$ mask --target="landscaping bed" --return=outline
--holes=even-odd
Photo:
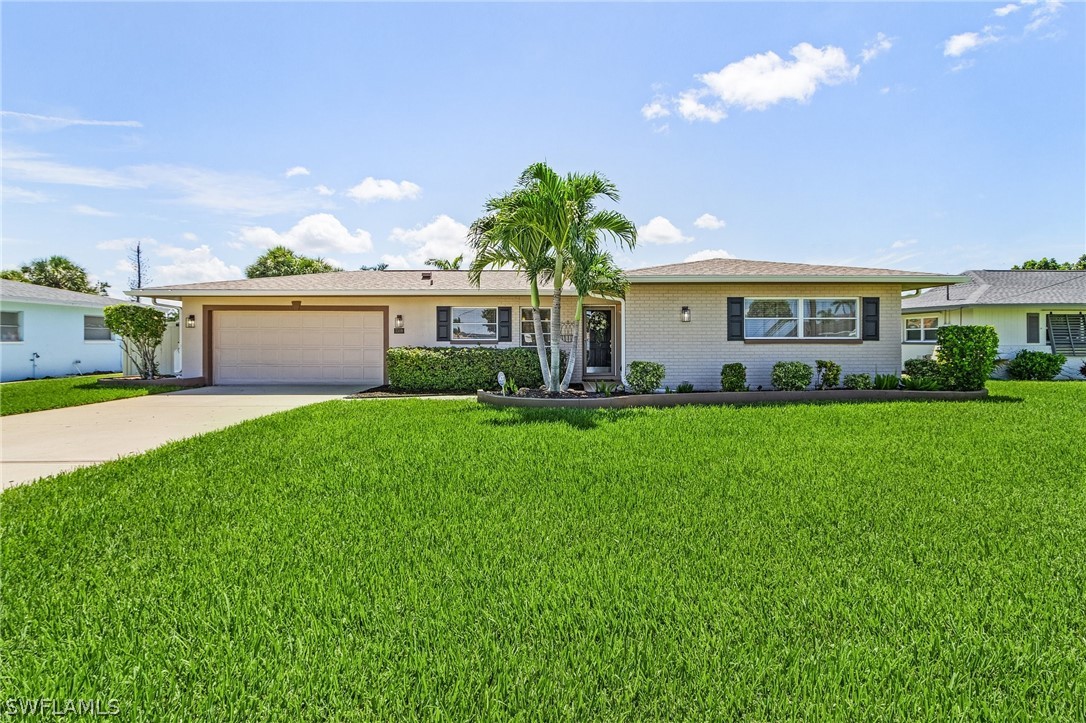
[[[499,393],[478,390],[476,396],[478,402],[498,407],[612,408],[657,407],[671,407],[687,405],[742,405],[827,402],[946,401],[968,401],[982,399],[988,396],[988,390],[963,391],[859,390],[836,389],[832,390],[662,393],[652,394],[612,394],[608,396],[596,393],[568,393],[555,397],[542,390],[532,390],[528,393],[504,396]]]
[[[348,395],[346,399],[391,398],[404,398],[446,396],[463,396],[472,395],[472,391],[416,391],[392,388],[389,384]]]
[[[126,377],[107,377],[99,379],[98,383],[100,387],[127,388],[160,387],[185,388],[195,388],[205,386],[207,381],[202,377],[191,377],[187,378],[173,377],[159,377],[148,379],[136,376]]]

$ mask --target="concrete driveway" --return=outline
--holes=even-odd
[[[358,386],[230,386],[207,387],[4,417],[0,418],[0,446],[2,450],[0,490],[64,471],[150,450],[167,442],[185,438],[276,412],[343,397],[360,390]]]

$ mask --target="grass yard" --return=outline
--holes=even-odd
[[[120,388],[106,388],[97,385],[97,380],[104,377],[120,376],[116,374],[107,374],[0,383],[0,416],[68,407],[171,391],[176,391],[178,387]]]
[[[117,699],[123,716],[140,719],[445,720],[1084,720],[1086,704],[1086,383],[1002,383],[986,401],[604,411],[498,410],[463,402],[420,400],[337,401],[294,410],[3,493],[0,619],[3,697]]]

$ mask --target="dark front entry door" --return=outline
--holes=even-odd
[[[591,375],[613,373],[613,309],[588,309],[585,313],[585,326],[586,354],[585,373]]]

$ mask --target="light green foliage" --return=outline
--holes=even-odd
[[[66,257],[58,255],[36,259],[16,270],[12,269],[0,272],[1,278],[82,293],[106,295],[110,284],[103,282],[91,283],[86,270]]]
[[[118,375],[108,374],[14,382],[0,383],[0,416],[62,408],[158,393],[176,391],[179,387],[165,386],[132,388],[102,387],[97,384],[97,379]]]
[[[156,352],[168,323],[176,317],[153,307],[133,304],[119,304],[103,308],[105,324],[110,331],[122,337],[122,342],[126,353],[135,365],[141,377],[147,379],[158,376]]]
[[[1039,260],[1029,259],[1021,265],[1012,266],[1012,270],[1086,270],[1086,253],[1074,262],[1060,262],[1053,258],[1043,257]]]
[[[1073,721],[1082,720],[1086,569],[1078,552],[1086,548],[1086,456],[1067,453],[1080,446],[1086,384],[992,382],[989,400],[616,410],[501,410],[469,403],[416,400],[338,401],[292,410],[3,493],[0,526],[0,628],[6,697],[118,698],[124,720],[253,720],[892,721]]]
[[[811,383],[813,375],[812,367],[805,363],[797,361],[790,362],[781,361],[775,363],[771,371],[771,382],[776,389],[782,391],[800,391],[806,389]]]
[[[938,345],[937,362],[939,366],[939,376],[941,384],[946,390],[963,391],[979,390],[984,387],[994,368],[998,347],[998,337],[994,328],[990,326],[974,325],[940,326],[938,333]]]
[[[635,394],[650,394],[655,392],[661,385],[666,374],[664,365],[659,363],[647,361],[633,361],[629,363],[626,377],[626,381],[630,387],[629,391]]]
[[[319,273],[335,272],[343,270],[319,258],[313,258],[298,254],[284,246],[277,246],[268,250],[246,268],[246,277],[255,278],[300,275]]]
[[[871,375],[862,373],[850,374],[844,376],[843,385],[845,389],[854,390],[868,390],[874,387]]]
[[[826,360],[816,360],[816,390],[832,389],[838,386],[842,370],[840,365],[832,361]]]

